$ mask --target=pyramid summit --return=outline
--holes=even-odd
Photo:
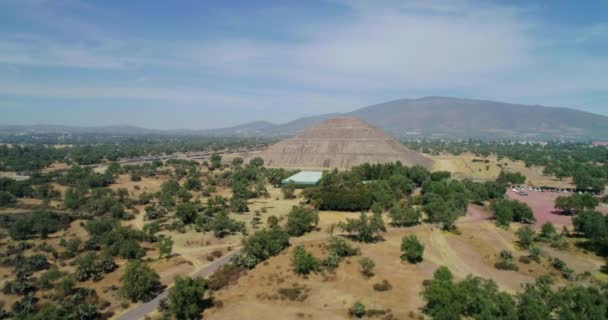
[[[345,169],[366,163],[383,163],[400,161],[404,165],[419,165],[429,168],[432,164],[432,160],[406,147],[394,138],[377,128],[360,119],[352,117],[338,117],[330,119],[311,127],[294,137],[279,142],[264,150],[259,156],[263,158],[266,164],[271,167],[302,168],[332,168]]]

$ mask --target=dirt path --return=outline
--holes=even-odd
[[[169,287],[151,301],[140,304],[133,308],[113,318],[119,320],[133,320],[142,319],[148,314],[157,310],[161,300],[167,296]],[[240,248],[206,265],[191,275],[193,277],[204,278],[210,275],[224,265],[229,262],[232,257],[240,251]]]

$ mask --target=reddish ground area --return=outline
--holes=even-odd
[[[557,197],[571,195],[568,193],[541,192],[527,191],[528,196],[522,196],[510,190],[507,193],[508,198],[521,201],[529,205],[534,212],[535,217],[537,221],[536,223],[536,227],[540,227],[547,222],[551,222],[556,225],[563,226],[572,227],[572,216],[562,215],[554,206],[554,202]]]

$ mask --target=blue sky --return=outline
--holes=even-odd
[[[101,125],[124,124],[156,128],[213,128],[260,120],[283,122],[302,116],[333,112],[342,112],[393,99],[429,96],[448,96],[489,99],[507,102],[569,107],[608,115],[608,1],[436,1],[432,0],[396,1],[326,0],[312,1],[209,1],[187,0],[163,1],[137,0],[0,0],[0,124],[45,123],[75,125]]]

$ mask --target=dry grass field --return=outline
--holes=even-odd
[[[357,217],[358,213],[331,211],[320,212],[320,222],[316,230],[299,238],[291,238],[292,246],[281,254],[268,260],[249,271],[234,284],[213,294],[215,306],[204,311],[204,319],[348,319],[348,308],[358,300],[378,314],[378,318],[395,319],[425,318],[421,315],[423,280],[432,278],[433,272],[440,266],[448,266],[458,280],[470,274],[494,280],[503,291],[516,292],[526,283],[545,273],[557,273],[550,264],[551,257],[560,257],[578,274],[590,270],[594,278],[603,278],[598,269],[604,265],[604,260],[570,245],[567,249],[559,250],[543,245],[544,256],[541,263],[523,264],[517,260],[528,253],[517,245],[515,232],[519,226],[515,224],[508,230],[497,228],[484,207],[471,206],[466,215],[457,221],[458,234],[446,232],[433,225],[425,224],[407,228],[388,228],[381,241],[369,244],[353,243],[361,248],[361,255],[344,259],[334,272],[320,272],[306,277],[296,276],[292,270],[291,258],[295,245],[302,244],[320,260],[327,255],[326,242],[332,236],[344,236],[337,227],[332,235],[328,230],[350,217]],[[160,276],[163,284],[170,285],[176,275],[190,275],[213,260],[238,248],[245,236],[241,234],[230,235],[220,239],[209,233],[197,232],[188,226],[185,232],[162,230],[161,234],[174,239],[173,254],[169,259],[159,259],[156,244],[144,244],[147,252],[144,258]],[[445,155],[434,157],[436,170],[452,171],[454,177],[478,180],[494,180],[502,169],[520,172],[527,176],[530,185],[570,186],[569,182],[542,175],[542,168],[526,168],[523,163],[503,159],[499,163],[495,157],[482,158],[469,154],[459,156]],[[302,198],[284,200],[281,189],[267,185],[269,197],[248,200],[249,213],[230,213],[231,218],[245,222],[248,234],[255,233],[251,221],[257,215],[262,223],[257,228],[265,228],[268,217],[277,216],[281,225],[292,207],[299,204]],[[134,306],[124,303],[118,292],[126,261],[116,258],[119,268],[98,282],[86,281],[78,285],[94,289],[106,307],[101,311],[117,315]],[[110,188],[114,190],[122,188],[127,189],[131,198],[136,198],[143,192],[155,193],[170,176],[143,177],[141,181],[131,181],[130,176],[123,173]],[[424,261],[418,264],[402,263],[400,248],[402,236],[414,233],[425,246]],[[51,235],[47,240],[34,240],[35,244],[45,243],[59,251],[66,250],[59,245],[60,238],[85,240],[88,236],[78,221],[74,221],[67,230]],[[502,271],[494,267],[501,249],[512,251],[520,271]],[[147,222],[144,218],[144,205],[137,205],[128,211],[135,217],[121,223],[140,230]],[[374,259],[376,266],[373,276],[368,278],[360,274],[358,261],[363,257]],[[28,212],[27,208],[40,204],[39,200],[20,200],[17,208],[3,209],[2,212]],[[531,198],[526,198],[535,212],[545,209],[554,199],[542,198],[536,207]],[[392,289],[384,292],[376,291],[372,286],[385,280],[391,284]],[[219,185],[212,195],[231,196],[230,188]],[[10,278],[12,271],[8,268],[0,267],[0,282]],[[536,219],[567,225],[569,221],[541,218],[547,216],[544,212]],[[63,261],[60,266],[62,271],[74,270],[71,261]],[[12,305],[15,297],[0,293],[0,300]],[[194,192],[194,198],[204,203],[208,200],[201,192]],[[52,170],[63,170],[68,167],[55,163]],[[66,190],[64,186],[53,185],[62,193]],[[59,208],[61,204],[53,200],[51,206]],[[10,239],[2,239],[0,246],[5,246]],[[567,282],[559,277],[558,284]],[[42,294],[38,297],[44,302],[45,298]],[[152,317],[160,318],[156,312]]]
[[[478,181],[495,180],[503,169],[509,172],[519,172],[527,177],[527,184],[534,186],[545,186],[559,188],[566,188],[575,187],[569,179],[560,180],[556,177],[543,175],[543,167],[526,167],[523,161],[515,161],[505,158],[498,161],[497,157],[493,155],[486,157],[477,156],[470,153],[465,153],[460,155],[443,154],[438,156],[433,156],[434,164],[433,170],[440,171],[448,171],[452,173],[454,178],[464,179],[466,178]]]
[[[434,271],[441,265],[448,266],[457,278],[461,279],[471,274],[495,280],[502,290],[513,292],[521,290],[522,285],[545,273],[556,273],[550,264],[550,257],[558,256],[569,264],[578,274],[591,269],[598,278],[602,259],[582,252],[573,246],[564,251],[546,248],[541,264],[533,263],[528,264],[518,263],[519,271],[504,271],[494,268],[499,252],[504,249],[512,251],[516,261],[528,253],[517,245],[515,233],[518,226],[514,225],[511,230],[504,230],[496,227],[482,207],[472,207],[467,215],[459,219],[457,226],[461,234],[449,233],[427,224],[406,228],[389,228],[382,241],[370,244],[353,243],[361,248],[361,256],[346,258],[334,272],[322,272],[305,277],[298,276],[292,271],[291,258],[295,244],[301,244],[319,259],[327,255],[325,244],[329,236],[325,228],[348,217],[350,213],[332,212],[320,212],[320,230],[292,240],[292,247],[281,254],[256,267],[240,279],[237,284],[217,292],[214,297],[217,306],[204,312],[204,319],[247,319],[254,315],[256,319],[348,319],[348,308],[356,301],[362,301],[367,307],[385,315],[391,314],[395,319],[421,318],[423,280],[431,278]],[[414,233],[425,246],[424,261],[415,265],[400,261],[400,247],[402,236]],[[375,275],[368,278],[360,274],[358,261],[363,257],[368,257],[376,262]],[[383,292],[374,290],[373,285],[386,279],[392,286],[391,290]],[[294,294],[296,298],[288,296],[289,291]],[[566,281],[558,279],[558,283]]]

